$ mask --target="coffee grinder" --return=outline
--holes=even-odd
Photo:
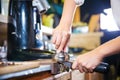
[[[39,48],[44,45],[43,44],[42,37],[38,37],[38,35],[41,35],[41,14],[42,14],[47,11],[50,7],[46,0],[10,0],[9,3],[8,24],[7,40],[8,42],[8,60],[32,60],[40,58],[50,58],[51,56],[47,54],[48,55],[44,54],[48,51],[39,50],[35,48]]]

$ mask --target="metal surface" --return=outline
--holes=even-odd
[[[70,57],[68,53],[63,51],[59,52],[61,53],[56,53],[55,57],[54,55],[54,60],[58,63],[54,63],[52,66],[52,71],[51,69],[52,73],[51,71],[52,74],[57,74],[67,71],[69,72],[72,68],[72,62],[70,62]]]
[[[69,54],[66,52],[62,51],[58,53],[56,51],[56,53],[54,57],[54,59],[58,62],[62,62],[71,60],[70,59]]]
[[[48,4],[47,0],[33,0],[33,6],[37,6],[38,10],[39,10],[40,14],[45,13],[50,7],[49,2]]]

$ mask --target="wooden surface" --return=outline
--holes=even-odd
[[[93,73],[86,73],[85,76],[85,80],[103,80],[103,74],[95,72]]]
[[[68,46],[74,48],[84,48],[88,50],[91,50],[99,46],[101,41],[100,42],[100,38],[104,35],[103,34],[102,32],[94,32],[92,33],[86,33],[76,34],[72,34],[69,42]]]
[[[89,30],[87,31],[92,32],[96,32],[100,31],[100,14],[95,14],[91,16],[88,24],[88,28]]]
[[[43,71],[45,72],[41,72],[33,74],[27,75],[16,77],[10,78],[6,80],[84,80],[84,74],[82,74],[78,71],[63,72],[59,74],[54,75],[50,73],[52,72],[50,71]],[[39,67],[41,65],[54,63],[56,61],[50,60],[39,60],[35,61],[31,61],[19,62],[15,62],[16,66],[12,67],[14,66],[1,68],[0,66],[0,72],[4,72],[5,75],[5,72],[3,71],[7,71],[7,73],[13,72],[16,71],[14,70],[19,71],[32,68],[37,67]]]
[[[50,78],[48,77],[52,76],[50,72],[48,71],[44,72],[42,72],[35,74],[24,76],[12,78],[8,79],[9,80],[44,80],[45,78]],[[46,80],[47,80],[48,79],[46,79]],[[49,79],[49,80],[50,80],[51,79]]]
[[[0,66],[0,75],[5,74],[12,73],[13,72],[17,72],[29,69],[40,67],[40,65],[51,64],[55,62],[56,61],[54,61],[50,59],[46,60],[48,59],[44,60],[42,60],[30,61],[18,62],[14,62],[14,64],[12,65],[4,66]],[[11,63],[13,62],[8,62]]]
[[[37,73],[26,75],[17,77],[13,77],[6,80],[71,80],[71,72],[63,72],[59,74],[53,75],[50,70],[46,70],[48,71],[44,71]],[[3,74],[19,71],[30,69],[41,66],[42,65],[56,63],[56,61],[49,59],[45,59],[43,60],[42,58],[41,60],[29,61],[21,62],[17,62],[13,63],[16,65],[12,66],[0,67],[0,73],[1,71],[0,75]]]
[[[80,73],[79,70],[74,70],[73,72],[72,70],[71,78],[72,76],[71,80],[85,80],[85,73]]]
[[[26,76],[19,77],[8,79],[9,80],[71,80],[71,72],[64,72],[60,74],[54,75],[53,75],[48,71],[44,71],[46,72],[41,72],[39,73]]]

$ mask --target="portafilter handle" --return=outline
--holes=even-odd
[[[57,54],[57,60],[56,58],[57,61],[65,66],[66,66],[67,70],[72,69],[72,66],[73,62],[69,61],[69,55],[68,54],[64,52],[61,52]],[[110,67],[108,63],[102,62],[92,71],[94,72],[105,73],[109,72]]]
[[[94,72],[102,73],[102,74],[110,72],[109,71],[110,67],[108,63],[105,63],[103,62],[99,64],[93,71]],[[66,61],[64,62],[60,62],[58,63],[63,64],[63,67],[64,65],[66,69],[64,70],[68,71],[73,68],[72,67],[73,62],[70,62]]]
[[[94,72],[105,73],[109,72],[110,67],[108,63],[103,62],[101,63],[93,70]]]

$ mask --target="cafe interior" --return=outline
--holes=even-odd
[[[98,65],[92,73],[82,73],[78,70],[73,70],[72,68],[72,64],[78,55],[84,54],[90,51],[95,49],[106,42],[115,38],[119,36],[120,35],[120,31],[116,23],[112,12],[110,0],[85,0],[83,5],[77,7],[74,16],[72,24],[71,36],[69,41],[65,52],[63,51],[57,54],[57,50],[51,40],[52,40],[52,31],[56,28],[60,21],[62,14],[65,0],[0,0],[0,80],[120,80],[120,54],[117,54],[109,56],[104,58],[100,65]],[[56,54],[60,55],[58,57],[59,61],[55,59]],[[66,59],[67,56],[67,61]]]

